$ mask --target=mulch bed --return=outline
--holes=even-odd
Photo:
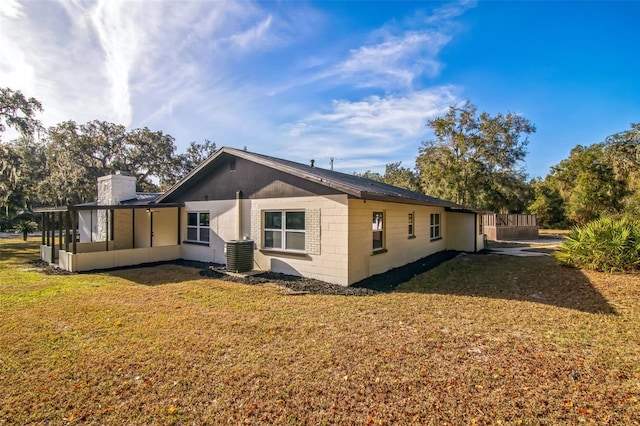
[[[306,293],[315,294],[355,296],[373,295],[382,292],[392,292],[401,284],[459,255],[457,251],[449,250],[437,253],[401,267],[395,268],[381,274],[375,275],[350,286],[344,286],[313,279],[271,272],[267,272],[251,276],[242,277],[227,275],[224,265],[214,264],[205,264],[207,268],[202,268],[203,263],[180,261],[181,265],[201,268],[200,275],[221,280],[253,285],[274,284],[284,287],[297,294]]]
[[[39,269],[43,273],[47,275],[72,275],[76,273],[74,273],[49,264],[49,263],[44,261],[40,259],[34,259],[36,260],[31,260],[27,263]]]

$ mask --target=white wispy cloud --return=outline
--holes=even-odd
[[[21,6],[17,0],[5,0],[0,3],[0,15],[10,18],[17,18],[23,16],[23,10]]]
[[[476,7],[478,1],[474,0],[463,0],[455,2],[443,4],[434,10],[432,14],[428,15],[423,21],[427,24],[431,24],[440,25],[444,24],[446,25],[450,24],[452,19],[465,13],[468,9]]]
[[[378,167],[389,161],[410,160],[426,131],[425,122],[454,101],[459,90],[454,87],[428,87],[424,79],[438,75],[442,66],[438,56],[454,34],[446,23],[465,10],[466,5],[441,6],[427,16],[416,15],[352,37],[350,41],[361,40],[360,44],[332,46],[317,50],[330,27],[330,16],[302,3],[275,4],[247,1],[136,1],[114,0],[43,2],[5,0],[0,3],[0,83],[39,99],[45,107],[43,121],[49,126],[70,118],[80,122],[96,119],[118,122],[129,127],[148,126],[172,134],[183,148],[190,140],[210,139],[220,144],[242,147],[306,162],[310,156],[340,158],[339,167],[357,169]]]
[[[426,126],[427,120],[446,111],[447,107],[457,99],[458,88],[451,86],[443,86],[409,93],[403,96],[371,96],[358,101],[334,100],[329,111],[312,114],[300,120],[282,126],[282,131],[286,133],[289,145],[286,149],[286,156],[303,160],[311,155],[320,158],[337,157],[343,159],[341,168],[359,170],[366,168],[379,168],[389,161],[406,160],[415,157],[415,152],[407,158],[406,150],[417,150],[417,145],[428,132]]]
[[[387,36],[383,42],[364,46],[351,50],[349,57],[344,61],[336,66],[330,73],[345,79],[354,81],[355,85],[361,87],[393,87],[398,85],[411,87],[414,79],[422,74],[432,77],[438,74],[440,70],[440,64],[436,57],[442,47],[452,38],[447,35],[432,31],[419,32],[413,31],[398,36]]]
[[[272,16],[270,15],[253,27],[248,29],[241,33],[235,34],[231,36],[231,40],[241,48],[245,49],[250,46],[260,43],[265,40],[265,36],[271,25],[272,21]]]
[[[314,55],[306,57],[303,63],[310,72],[296,81],[291,81],[273,92],[281,92],[301,86],[323,82],[329,85],[338,85],[361,88],[380,88],[386,90],[409,90],[416,89],[416,80],[437,77],[444,66],[438,57],[443,48],[450,42],[457,28],[453,20],[470,8],[475,7],[475,1],[466,1],[446,3],[434,9],[429,15],[420,10],[400,22],[394,20],[370,33],[362,45],[349,49],[346,53],[329,62],[326,57]]]
[[[250,2],[144,2],[113,0],[57,2],[11,2],[3,2],[0,11],[0,80],[5,85],[37,97],[45,105],[44,122],[49,125],[68,119],[83,121],[98,118],[130,125],[149,122],[173,110],[167,105],[175,105],[201,94],[208,83],[229,74],[223,63],[226,54],[241,47],[244,52],[261,45],[269,35],[272,17]]]

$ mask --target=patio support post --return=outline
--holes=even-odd
[[[110,209],[108,212],[108,213],[110,216],[110,230],[111,240],[114,240],[115,236],[115,211],[114,209]]]
[[[63,218],[62,211],[58,211],[58,235],[59,239],[58,243],[59,247],[59,250],[62,250],[63,246]]]
[[[67,209],[65,213],[65,251],[68,252],[69,250],[69,243],[70,237],[69,233],[70,219],[70,214],[69,207],[67,207]]]
[[[153,247],[153,212],[150,208],[149,210],[150,218],[150,247]]]
[[[71,212],[72,224],[72,253],[75,254],[77,253],[76,236],[77,227],[78,221],[78,213],[75,209]]]
[[[41,237],[41,245],[45,245],[45,215],[43,214],[41,222],[41,230],[42,228]]]
[[[110,227],[109,220],[109,211],[107,210],[105,210],[105,217],[106,223],[105,230],[106,234],[105,237],[106,251],[109,251],[109,231]]]
[[[47,233],[49,237],[49,243],[50,245],[54,245],[55,244],[53,241],[53,231],[54,223],[55,216],[53,216],[53,213],[49,212],[49,228],[47,231]]]
[[[177,244],[180,245],[181,243],[181,207],[177,207]]]
[[[55,261],[55,215],[52,211],[51,216],[51,221],[50,225],[51,231],[51,263],[52,265]]]
[[[131,211],[132,218],[131,225],[132,244],[132,248],[135,248],[135,209],[132,208]]]
[[[47,245],[49,244],[48,223],[48,213],[44,211],[43,215],[42,226],[42,239],[43,245]]]

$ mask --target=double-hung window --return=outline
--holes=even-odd
[[[209,228],[210,222],[210,212],[187,212],[187,241],[196,242],[209,243],[210,239],[210,232]]]
[[[380,211],[375,211],[377,212],[373,212],[372,221],[372,229],[373,233],[372,237],[373,247],[373,251],[378,251],[384,249],[384,212]]]
[[[431,213],[433,214],[430,214],[430,239],[433,240],[441,238],[440,214],[436,213],[436,214]]]
[[[264,214],[264,248],[269,249],[273,249],[297,251],[305,251],[305,211],[266,211]]]

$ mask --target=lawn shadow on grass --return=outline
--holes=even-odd
[[[369,278],[354,284],[350,287],[384,292],[427,293],[485,297],[499,299],[527,301],[574,309],[585,312],[618,315],[617,312],[579,269],[560,266],[552,256],[532,257],[520,257],[485,254],[461,254],[455,251],[443,251],[409,264]],[[109,270],[93,271],[87,273],[105,273],[143,285],[152,286],[182,282],[202,278],[201,271],[208,270],[209,263],[178,260],[173,261],[123,267]],[[0,246],[0,265],[26,265],[37,257],[38,242],[34,239],[24,242],[13,240],[4,240]]]
[[[463,254],[397,287],[395,291],[485,297],[490,298],[533,302],[592,313],[618,315],[617,312],[579,269],[559,265],[553,257],[521,257],[486,254]]]
[[[92,271],[82,272],[84,274],[103,273],[134,282],[138,284],[149,286],[157,286],[193,280],[200,279],[199,271],[208,268],[210,263],[179,260],[173,261],[157,262],[106,269]]]

